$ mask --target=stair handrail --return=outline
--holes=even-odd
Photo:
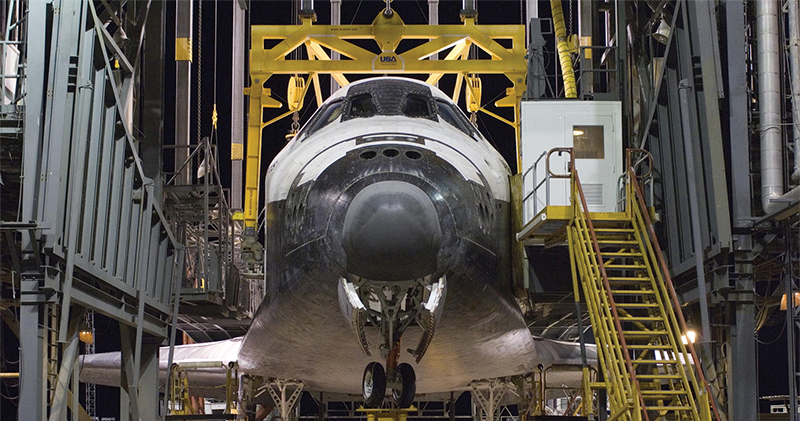
[[[594,227],[590,217],[588,208],[576,168],[572,165],[571,172],[573,191],[572,199],[575,218],[584,217],[591,240],[595,257],[595,264],[599,267],[602,280],[606,291],[611,291],[611,288],[602,258]],[[607,297],[613,320],[617,332],[620,332],[618,340],[622,350],[622,354],[630,379],[631,392],[637,395],[639,401],[633,403],[634,407],[634,413],[643,414],[644,420],[649,421],[649,415],[644,411],[645,405],[643,397],[639,392],[640,388],[639,382],[636,376],[625,339],[621,334],[623,330],[620,321],[615,301],[609,293]]]
[[[541,186],[547,184],[548,180],[548,176],[546,173],[543,180],[537,183],[537,168],[543,158],[545,158],[547,151],[543,151],[535,161],[522,175],[523,185],[526,176],[531,173],[533,178],[532,183],[533,186],[530,191],[524,195],[522,201],[524,206],[525,202],[533,196],[533,210],[532,217],[535,217],[538,213],[538,204],[536,200],[536,194]],[[549,204],[549,183],[546,188],[547,189],[546,204]]]
[[[628,181],[631,191],[629,197],[630,212],[633,212],[634,208],[639,210],[642,216],[648,237],[652,245],[651,249],[658,262],[661,272],[663,283],[666,288],[669,298],[674,308],[679,311],[673,311],[678,321],[679,326],[684,333],[688,331],[688,326],[683,315],[671,277],[660,247],[647,207],[644,201],[644,196],[635,174],[632,168],[628,166]],[[687,344],[690,354],[695,364],[700,382],[706,390],[709,405],[713,411],[714,417],[717,421],[721,419],[712,394],[711,389],[704,375],[701,364],[693,343],[687,339]],[[694,387],[697,388],[697,382],[694,378],[694,370],[689,370],[694,380]],[[682,341],[678,341],[679,345],[683,346]],[[698,397],[702,397],[698,389]]]
[[[524,206],[529,199],[533,199],[533,211],[531,215],[531,219],[535,218],[540,212],[538,207],[537,194],[544,185],[545,191],[545,207],[550,206],[550,182],[551,178],[560,179],[568,179],[572,176],[569,171],[565,174],[554,173],[550,167],[550,158],[552,154],[556,153],[560,156],[564,153],[569,154],[569,170],[573,169],[574,155],[574,148],[568,147],[557,147],[541,153],[531,166],[522,174],[523,186],[525,185],[525,179],[530,173],[532,176],[532,185],[531,190],[524,194],[522,201]],[[537,178],[537,169],[543,159],[545,160],[545,165],[544,178],[539,182]]]

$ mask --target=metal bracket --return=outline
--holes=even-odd
[[[499,419],[500,411],[501,408],[500,403],[507,390],[507,381],[504,379],[492,379],[488,380],[473,381],[469,385],[474,396],[480,405],[481,408],[486,415],[487,420],[495,420]],[[483,390],[487,390],[485,396]]]
[[[267,390],[281,413],[281,419],[286,420],[293,407],[301,395],[301,393],[305,385],[301,380],[270,379],[267,385]],[[291,392],[287,399],[287,391]]]

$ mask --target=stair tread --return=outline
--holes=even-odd
[[[636,375],[637,379],[680,379],[681,377],[680,375],[676,374],[638,374]]]
[[[624,307],[633,308],[637,307],[646,308],[657,308],[659,304],[649,303],[616,303],[617,308],[618,307]]]
[[[635,294],[650,295],[654,295],[656,291],[650,290],[610,290],[611,295],[612,294],[626,294],[631,295]]]
[[[675,364],[679,362],[676,360],[668,360],[648,359],[636,359],[631,361],[633,362],[631,363],[646,364]]]
[[[664,335],[668,333],[667,331],[663,330],[651,330],[629,331],[624,331],[623,329],[622,334],[626,336],[651,336]]]
[[[648,267],[646,265],[638,264],[615,264],[611,263],[613,264],[605,264],[603,265],[607,268],[618,269],[616,268],[623,269],[644,269]]]
[[[646,404],[645,409],[650,410],[668,410],[666,411],[673,410],[690,410],[693,408],[690,406],[651,406],[647,405]]]
[[[687,394],[685,390],[640,390],[641,394],[644,395],[685,395]]]
[[[665,345],[657,344],[628,344],[627,347],[628,349],[643,350],[659,350],[663,352],[671,352],[671,349],[668,349]]]
[[[664,321],[664,318],[659,316],[621,316],[618,318],[622,321]]]

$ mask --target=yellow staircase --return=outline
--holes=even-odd
[[[625,212],[589,214],[577,172],[572,170],[571,218],[566,227],[576,298],[581,292],[586,302],[596,340],[598,360],[604,375],[612,415],[610,420],[690,420],[705,421],[719,418],[702,371],[695,362],[699,361],[691,343],[684,344],[681,337],[687,331],[684,319],[654,232],[638,179],[632,170],[627,173]]]

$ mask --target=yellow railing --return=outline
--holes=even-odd
[[[578,284],[582,286],[597,343],[598,360],[604,373],[612,412],[611,419],[620,418],[634,420],[640,420],[642,402],[635,392],[634,386],[637,381],[624,339],[615,333],[622,330],[613,297],[605,292],[610,289],[598,246],[594,229],[577,173],[572,165],[571,178],[572,183],[571,200],[574,218],[568,229],[568,236],[573,277],[574,294],[577,300],[579,296]],[[583,279],[581,283],[578,275]]]
[[[679,354],[683,356],[688,356],[686,363],[678,365],[682,373],[683,382],[691,381],[684,385],[686,390],[691,390],[695,399],[700,405],[693,405],[693,415],[695,419],[708,420],[714,419],[719,421],[720,419],[714,400],[710,398],[710,389],[700,366],[700,360],[692,342],[687,340],[686,346],[680,336],[689,331],[681,310],[681,306],[674,288],[667,265],[660,248],[638,179],[629,165],[628,169],[626,190],[627,196],[626,212],[631,218],[635,231],[640,234],[640,241],[643,245],[643,259],[660,292],[656,296],[660,302],[664,296],[669,299],[669,303],[660,303],[669,319],[667,326],[672,337],[672,342],[677,345]],[[691,367],[690,362],[694,363],[694,369],[686,370],[686,366]],[[699,406],[702,413],[697,413],[697,406]],[[679,328],[676,333],[675,327]]]
[[[627,154],[627,172],[625,178],[625,211],[615,214],[605,214],[597,230],[588,209],[578,175],[571,162],[569,176],[571,183],[571,204],[573,217],[567,229],[576,302],[583,293],[596,338],[598,360],[604,375],[612,413],[610,419],[647,421],[654,416],[659,419],[669,416],[698,421],[720,420],[693,345],[683,343],[681,337],[687,330],[678,299],[656,237],[640,184],[650,175],[649,153],[630,149]],[[614,271],[637,269],[637,282],[644,282],[638,289],[612,289],[610,279],[618,286],[621,278],[609,278],[606,265]],[[635,174],[632,155],[641,152],[648,171],[640,177]],[[607,242],[628,244],[618,251],[601,250],[598,237]],[[647,317],[629,311],[632,305],[645,307]],[[615,261],[620,255],[635,259],[635,265]],[[626,300],[616,304],[615,297],[636,297],[633,302]],[[647,320],[659,327],[650,327],[640,320]],[[646,338],[647,345],[641,345],[640,338]],[[627,322],[627,330],[623,330],[622,320]],[[626,337],[633,341],[634,346],[627,343]],[[637,372],[643,380],[637,379]]]

